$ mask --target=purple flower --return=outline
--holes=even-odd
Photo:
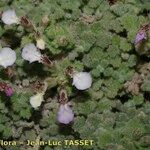
[[[140,30],[137,34],[135,40],[135,44],[136,44],[145,39],[147,39],[147,36],[145,31],[144,30]]]
[[[5,92],[8,97],[11,97],[13,94],[13,90],[11,86],[7,86],[6,88],[5,86]]]
[[[59,108],[58,115],[57,113],[57,118],[59,122],[64,124],[68,124],[73,121],[74,118],[74,114],[71,108],[68,104],[63,105],[62,103]]]

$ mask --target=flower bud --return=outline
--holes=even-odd
[[[37,48],[41,49],[42,50],[46,49],[45,48],[45,41],[42,39],[37,39],[36,43],[37,42],[36,44]]]

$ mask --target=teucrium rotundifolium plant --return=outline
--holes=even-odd
[[[42,62],[47,61],[48,58],[45,57],[41,54],[40,49],[42,50],[45,49],[45,44],[44,40],[39,38],[37,41],[36,45],[35,47],[34,43],[29,43],[27,44],[23,47],[21,55],[23,59],[29,61],[29,63],[37,62],[41,63]],[[75,69],[71,75],[72,79],[73,77],[73,81],[72,85],[73,85],[79,90],[85,90],[91,87],[92,83],[92,78],[90,74],[91,73],[83,72],[76,72]],[[57,116],[59,122],[64,124],[68,124],[73,121],[74,117],[74,114],[68,103],[68,101],[61,101],[60,104]],[[0,57],[0,64],[5,68],[14,64],[16,60],[16,55],[15,51],[11,50],[11,48],[4,48],[1,50]],[[2,13],[2,21],[6,24],[8,25],[17,24],[19,23],[19,19],[16,14],[15,10],[8,10]],[[32,96],[29,101],[30,101],[31,106],[36,109],[41,105],[44,100],[44,92],[40,93],[38,92],[37,94]],[[30,26],[34,28],[32,25]],[[68,97],[67,95],[66,93],[66,97]],[[25,19],[27,18],[22,18]]]

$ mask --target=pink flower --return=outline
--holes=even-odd
[[[11,97],[13,94],[13,90],[11,86],[6,86],[4,92],[5,90],[6,95],[9,97]]]
[[[63,104],[60,105],[59,110],[57,116],[57,118],[59,122],[64,124],[68,124],[73,121],[74,117],[74,114],[71,108],[68,103],[66,104],[63,105]]]
[[[147,37],[145,30],[140,30],[137,34],[135,40],[135,44],[136,44],[145,39],[146,41]]]

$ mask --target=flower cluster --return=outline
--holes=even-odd
[[[27,44],[23,47],[21,55],[23,59],[29,61],[29,63],[37,62],[42,63],[47,63],[45,62],[51,63],[47,56],[41,54],[40,50],[46,49],[45,48],[45,44],[44,40],[38,37],[39,36],[39,32],[35,31],[35,28],[30,21],[25,17],[21,17],[21,19],[20,20],[18,16],[17,18],[16,12],[13,10],[8,10],[2,13],[2,20],[6,25],[18,24],[22,25],[24,27],[32,28],[33,32],[35,32],[37,37],[36,40],[37,40],[36,47],[34,43],[29,43]],[[70,102],[68,102],[68,100],[67,91],[63,89],[63,90],[60,91],[60,97],[59,102],[60,104],[57,116],[58,116],[58,120],[60,123],[67,124],[73,121],[74,117],[74,114],[70,106]],[[79,90],[85,90],[91,87],[92,83],[92,78],[90,74],[91,73],[83,72],[77,72],[73,70],[70,74],[68,73],[73,80],[72,86],[73,85]],[[12,66],[15,63],[16,59],[16,55],[15,51],[10,48],[3,48],[0,52],[0,65],[7,69],[8,66]],[[44,100],[43,96],[45,92],[37,92],[37,94],[33,95],[29,100],[32,107],[36,109],[37,108],[41,105]],[[5,86],[6,95],[11,97],[12,93],[11,87]]]
[[[41,53],[33,43],[30,43],[26,45],[25,46],[22,50],[22,58],[25,60],[29,61],[31,63],[37,61],[41,63],[42,62],[44,63],[48,61],[44,60],[49,58],[47,57],[42,56],[42,54]],[[5,47],[1,49],[0,52],[0,65],[4,67],[5,68],[6,68],[13,65],[15,63],[16,59],[16,53],[15,51],[8,47]]]
[[[32,43],[26,44],[24,48],[22,50],[22,58],[30,62],[31,63],[37,61],[41,63],[41,62],[45,63],[46,62],[51,62],[49,61],[51,60],[47,61],[48,57],[44,57],[39,50],[40,48],[41,50],[45,49],[45,43],[43,39],[38,35],[38,37],[36,39],[36,46]],[[34,28],[34,27],[30,21],[25,17],[21,17],[21,19],[18,17],[17,16],[15,10],[7,10],[2,13],[2,18],[1,18],[4,24],[5,23],[7,25],[18,24],[22,25],[24,28],[25,24],[29,24],[26,22],[30,22],[30,26],[28,27],[31,27],[35,33],[35,35],[39,34]],[[5,68],[9,66],[13,65],[16,59],[16,56],[15,51],[12,51],[11,48],[4,48],[1,50],[0,57],[0,65],[4,67]],[[23,23],[24,22],[26,23]]]
[[[72,103],[68,102],[68,98],[66,90],[63,89],[60,91],[59,98],[60,105],[57,116],[59,122],[65,124],[67,124],[73,121],[74,117],[74,114],[70,106],[71,104]],[[73,81],[72,85],[73,85],[79,90],[85,90],[91,87],[92,83],[92,78],[90,74],[91,73],[84,72],[80,72],[76,73],[78,72],[72,70],[69,74],[73,79]]]
[[[41,50],[45,49],[45,43],[43,39],[39,37],[35,40],[37,41],[36,46],[32,43],[27,44],[23,49],[22,51],[22,55],[23,59],[27,60],[31,63],[35,61],[37,61],[41,62],[42,59],[41,58],[42,56],[40,52],[37,48],[41,49]],[[2,14],[2,18],[1,18],[4,24],[5,23],[6,25],[19,24],[20,24],[24,26],[23,22],[22,24],[22,19],[24,18],[27,20],[25,21],[29,21],[24,17],[23,17],[20,19],[16,14],[15,10],[6,10],[8,11],[4,11]],[[4,53],[6,51],[6,53],[9,53],[7,54],[12,55],[12,53],[11,52],[7,50],[7,51],[5,49]],[[32,28],[35,28],[33,26],[32,24]],[[32,29],[34,30],[36,29]]]

